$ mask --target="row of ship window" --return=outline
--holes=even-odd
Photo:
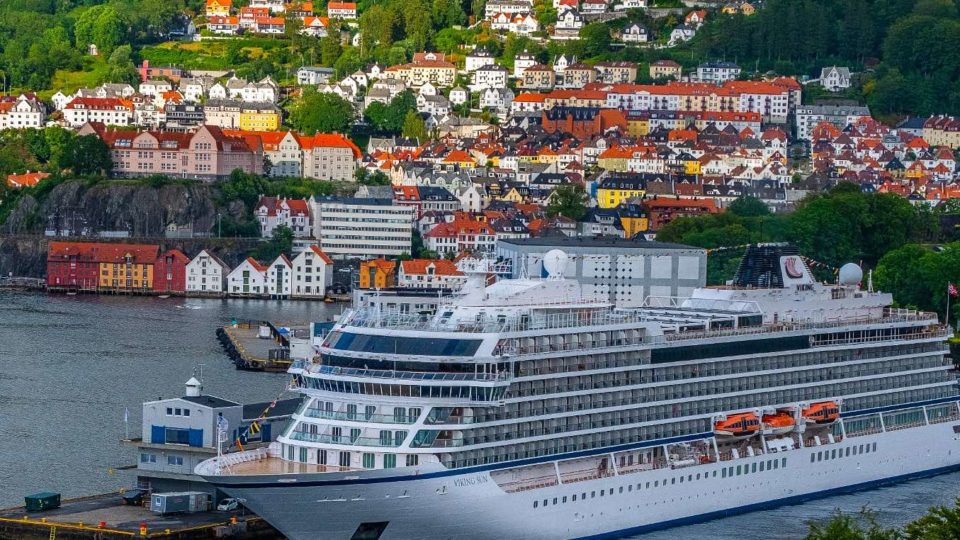
[[[877,448],[877,442],[872,443],[848,446],[844,448],[836,448],[829,450],[819,451],[815,454],[811,453],[810,460],[811,463],[853,456],[860,454],[871,453],[876,452]]]
[[[352,458],[351,452],[345,451],[330,451],[317,449],[316,452],[316,465],[332,465],[329,454],[337,454],[337,462],[340,467],[350,467]],[[288,461],[299,461],[301,463],[310,463],[309,456],[309,449],[305,447],[298,447],[299,451],[296,456],[296,460],[294,452],[296,447],[291,445],[287,447],[287,457]],[[376,468],[376,455],[373,453],[363,453],[361,457],[362,465],[365,469],[372,469]],[[385,453],[382,455],[383,463],[383,468],[395,468],[397,465],[397,454]],[[415,454],[409,454],[405,456],[405,466],[416,466],[419,462],[419,457]]]
[[[744,465],[731,466],[720,469],[721,478],[738,476],[773,470],[786,467],[788,458],[784,458],[767,460]],[[650,481],[636,484],[636,491],[667,486],[693,482],[718,477],[718,470],[713,470],[712,472],[700,473],[676,476],[668,479]],[[555,497],[551,499],[535,500],[532,508],[544,507],[561,504],[578,501],[578,495],[574,494],[570,496]],[[594,498],[614,495],[614,487],[609,489],[591,490],[588,497],[587,492],[582,492],[579,496],[580,501]],[[621,486],[617,489],[619,494],[634,492],[634,484],[625,486]]]

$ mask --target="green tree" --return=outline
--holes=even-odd
[[[547,212],[551,217],[559,215],[579,221],[586,215],[587,209],[587,203],[589,199],[582,185],[578,184],[567,184],[557,187],[550,197]]]
[[[590,23],[581,28],[580,33],[580,38],[582,42],[584,54],[589,57],[597,57],[609,52],[612,41],[609,29],[604,23]]]
[[[400,133],[403,129],[408,113],[416,110],[416,99],[411,91],[407,90],[400,93],[395,96],[387,106],[377,102],[372,103],[364,112],[365,117],[371,122],[376,130],[382,133]]]
[[[93,26],[91,38],[93,43],[97,45],[101,54],[108,54],[118,45],[124,41],[125,37],[125,26],[118,13],[113,7],[108,5],[103,8],[99,14]]]
[[[928,511],[924,516],[906,525],[903,530],[903,539],[908,540],[960,539],[960,499],[957,499],[953,507],[935,506]]]
[[[110,151],[106,144],[98,137],[94,135],[86,135],[73,138],[65,149],[61,158],[63,166],[72,170],[76,175],[109,175],[113,167],[113,163]]]
[[[867,509],[863,509],[857,518],[837,511],[824,523],[810,522],[808,533],[804,540],[896,540],[898,536],[896,530],[883,528],[876,521],[874,514]]]
[[[320,40],[321,65],[333,67],[335,63],[340,57],[343,52],[339,37],[339,30],[330,29],[325,37]]]
[[[353,120],[353,109],[351,104],[337,95],[328,93],[319,93],[314,90],[307,90],[299,101],[292,109],[290,115],[290,122],[297,130],[309,135],[319,132],[327,133],[332,132],[345,133]]]
[[[405,137],[409,137],[414,138],[421,142],[427,141],[427,132],[425,123],[422,117],[416,112],[411,110],[406,113],[402,129],[402,135]]]
[[[755,217],[769,215],[770,211],[766,204],[754,197],[750,196],[741,196],[730,204],[728,211],[742,217]]]

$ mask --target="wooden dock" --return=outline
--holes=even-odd
[[[273,324],[267,321],[251,321],[238,321],[234,324],[227,325],[217,330],[217,336],[227,354],[239,369],[260,371],[285,372],[291,365],[289,341],[285,336],[281,334]],[[259,338],[260,326],[265,326],[269,328],[270,338]]]

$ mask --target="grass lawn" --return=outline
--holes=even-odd
[[[104,82],[106,78],[108,67],[105,59],[97,57],[84,57],[84,69],[80,71],[57,70],[53,77],[50,90],[38,92],[40,98],[47,99],[59,90],[68,95],[73,93],[80,88],[90,88],[98,86]]]
[[[206,40],[198,42],[182,42],[176,41],[166,42],[155,46],[145,47],[140,51],[140,57],[149,61],[153,65],[176,65],[188,69],[227,70],[235,67],[226,60],[228,43],[239,42],[244,52],[251,58],[268,58],[273,50],[286,48],[290,46],[289,41],[279,39],[257,38],[240,38],[235,40]]]

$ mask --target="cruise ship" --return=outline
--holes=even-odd
[[[291,539],[614,538],[960,469],[960,415],[957,384],[947,355],[950,330],[932,313],[893,308],[891,295],[861,286],[862,270],[846,264],[834,283],[819,283],[795,249],[781,244],[749,247],[732,283],[722,287],[696,289],[689,298],[649,297],[640,308],[621,309],[583,294],[578,282],[563,278],[567,255],[556,250],[543,257],[548,277],[501,280],[488,285],[483,267],[474,272],[461,294],[429,316],[369,309],[346,312],[308,360],[292,364],[292,384],[305,398],[284,432],[269,448],[225,454],[201,463],[195,472],[253,510]]]

